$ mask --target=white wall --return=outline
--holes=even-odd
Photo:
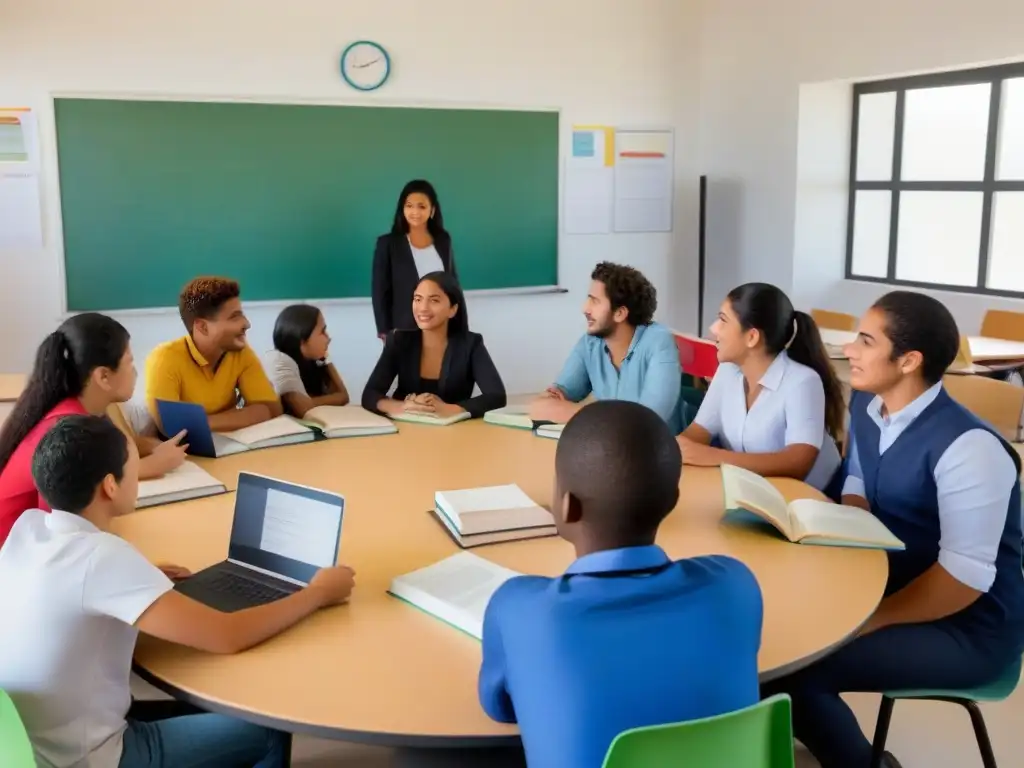
[[[714,303],[739,281],[768,280],[792,291],[797,303],[860,313],[885,289],[877,284],[844,280],[846,208],[845,183],[848,167],[850,89],[848,81],[1024,58],[1024,4],[1016,0],[849,0],[825,2],[818,0],[708,0],[704,3],[701,30],[700,144],[701,170],[709,174],[708,249],[709,267],[708,301]],[[965,332],[976,332],[985,308],[1000,307],[1024,311],[1024,302],[949,292],[934,292],[951,308]]]
[[[477,298],[471,302],[474,328],[483,333],[511,392],[537,390],[555,375],[569,347],[584,328],[579,310],[592,266],[602,258],[629,263],[643,270],[659,289],[662,321],[690,327],[695,309],[695,285],[685,277],[696,264],[695,171],[698,7],[682,0],[518,0],[514,3],[490,3],[477,0],[379,0],[360,4],[327,0],[179,0],[173,3],[147,3],[136,0],[33,0],[0,5],[0,104],[30,106],[39,112],[44,168],[45,250],[0,254],[0,327],[7,329],[0,347],[0,370],[26,371],[38,341],[61,320],[60,230],[51,93],[69,92],[158,94],[363,102],[524,106],[562,109],[563,143],[572,123],[672,125],[677,131],[677,215],[674,235],[561,236],[558,278],[570,295]],[[326,314],[334,339],[333,355],[353,389],[360,390],[378,352],[369,304],[330,308]],[[338,75],[338,57],[346,42],[361,38],[377,39],[393,57],[393,77],[377,96],[355,96]],[[174,313],[121,317],[133,335],[136,357],[143,358],[154,344],[183,332]],[[266,349],[277,308],[252,308],[252,346]],[[381,231],[387,228],[390,211],[381,211]]]

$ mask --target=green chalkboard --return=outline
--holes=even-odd
[[[464,288],[472,290],[556,285],[557,281],[558,115],[552,112],[59,98],[55,103],[68,310],[107,310],[175,306],[181,286],[196,275],[218,274],[240,280],[246,301],[368,297],[375,238],[390,229],[399,192],[408,179],[427,178],[437,188]]]

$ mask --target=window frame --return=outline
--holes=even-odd
[[[925,289],[1015,298],[1024,298],[1024,291],[1000,290],[986,286],[990,253],[994,194],[998,192],[1024,192],[1024,180],[996,180],[999,123],[1004,80],[1024,77],[1024,62],[1010,64],[856,83],[853,87],[846,244],[845,279]],[[986,139],[984,173],[981,181],[901,181],[906,91],[924,88],[980,84],[991,83]],[[965,191],[982,193],[981,225],[977,279],[973,286],[896,279],[900,193],[913,191]],[[859,130],[860,96],[888,92],[896,92],[893,139],[892,173],[889,181],[856,181]],[[888,253],[886,277],[858,275],[853,270],[853,254],[856,192],[868,190],[888,191],[891,195]]]

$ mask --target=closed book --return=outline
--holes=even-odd
[[[461,535],[470,535],[554,525],[550,512],[535,502],[515,484],[459,490],[435,492],[435,507],[451,521]]]

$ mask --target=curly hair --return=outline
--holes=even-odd
[[[626,308],[628,315],[627,320],[632,326],[651,325],[657,306],[656,289],[642,273],[634,268],[609,262],[601,262],[595,267],[590,279],[601,282],[604,286],[613,311],[621,307]]]
[[[237,281],[219,277],[198,277],[189,282],[182,290],[179,296],[179,314],[188,332],[192,332],[195,321],[199,319],[209,320],[214,318],[226,302],[240,296],[240,288]]]

